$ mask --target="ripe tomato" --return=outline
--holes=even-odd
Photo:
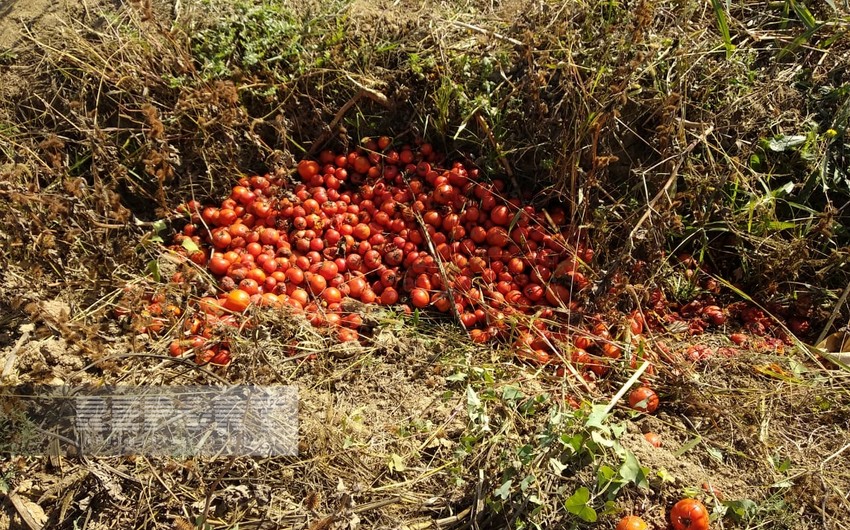
[[[382,291],[380,299],[380,303],[384,305],[392,305],[398,302],[399,296],[398,292],[392,287],[387,287]]]
[[[662,440],[660,436],[652,432],[648,432],[644,434],[645,440],[652,446],[657,448],[662,446]]]
[[[503,205],[500,205],[493,208],[490,213],[490,218],[494,224],[502,226],[506,226],[510,223],[511,217],[510,212],[507,206]]]
[[[298,165],[298,172],[301,177],[305,182],[318,173],[320,169],[318,162],[307,160],[302,160]]]
[[[709,526],[709,514],[707,509],[699,500],[688,498],[678,501],[672,508],[670,514],[670,520],[674,530],[708,530]]]
[[[734,333],[729,336],[729,337],[732,342],[737,345],[744,345],[747,341],[747,337],[745,334],[741,333]]]
[[[420,308],[424,308],[428,306],[430,302],[430,296],[428,292],[424,289],[420,288],[414,288],[410,293],[411,302],[414,307]]]
[[[232,263],[220,255],[217,254],[210,259],[208,263],[208,267],[212,273],[218,276],[222,276],[227,273],[227,271]]]
[[[354,329],[347,327],[340,327],[337,332],[340,342],[353,342],[358,340],[359,336],[358,332]]]
[[[235,289],[227,295],[223,306],[230,311],[239,312],[245,311],[250,304],[250,294],[243,290],[239,289]]]
[[[630,515],[622,518],[618,523],[615,530],[647,530],[648,524],[644,520],[637,516]]]
[[[656,393],[650,388],[645,386],[641,386],[632,391],[629,395],[628,399],[630,407],[638,411],[651,414],[657,410],[659,403],[659,399]]]

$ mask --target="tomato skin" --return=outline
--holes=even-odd
[[[645,440],[651,445],[656,448],[661,447],[663,443],[661,437],[657,434],[652,432],[648,432],[644,434]]]
[[[670,520],[674,530],[709,530],[709,513],[707,509],[699,500],[687,498],[679,501],[672,508],[670,514]]]
[[[656,393],[650,388],[645,386],[641,386],[632,391],[628,396],[629,406],[635,410],[646,413],[651,414],[657,410],[659,403],[659,399]]]
[[[227,309],[236,312],[243,312],[250,304],[250,294],[243,290],[239,289],[233,289],[227,296],[223,305]]]
[[[641,518],[637,516],[630,515],[622,518],[618,523],[615,530],[648,530],[648,524]]]

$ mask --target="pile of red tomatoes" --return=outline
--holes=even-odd
[[[193,350],[197,361],[225,364],[231,360],[225,344],[210,348],[200,342],[215,335],[214,326],[245,326],[244,314],[250,307],[283,308],[304,314],[314,326],[324,328],[342,341],[361,340],[363,317],[345,301],[444,312],[456,318],[476,343],[497,340],[512,344],[519,357],[543,364],[570,361],[587,376],[604,376],[613,360],[622,357],[621,340],[638,341],[646,325],[661,327],[661,315],[670,313],[662,294],[652,307],[622,316],[619,329],[600,316],[583,315],[594,252],[581,228],[570,225],[561,206],[539,209],[509,195],[503,179],[483,180],[477,168],[460,162],[448,163],[427,143],[394,147],[389,138],[365,139],[360,146],[345,154],[324,151],[314,160],[301,160],[296,174],[242,177],[221,204],[204,206],[192,200],[181,208],[190,219],[175,237],[170,248],[209,270],[217,281],[221,296],[202,298],[194,311],[202,315],[183,319],[183,337],[172,342],[171,353],[176,356]],[[723,310],[714,305],[697,308],[702,322],[718,326],[726,322]]]
[[[477,169],[458,162],[442,167],[443,160],[428,143],[394,149],[387,137],[364,141],[362,146],[344,155],[324,150],[316,160],[302,160],[297,167],[298,184],[291,183],[288,177],[256,176],[241,178],[227,199],[215,206],[203,206],[193,201],[185,206],[191,218],[174,240],[173,248],[205,267],[218,279],[222,294],[217,300],[204,299],[203,304],[237,315],[252,306],[289,307],[305,313],[314,326],[333,328],[341,341],[358,340],[359,315],[343,310],[346,297],[366,304],[401,305],[407,308],[430,309],[453,314],[477,343],[497,339],[515,341],[524,355],[545,363],[553,352],[559,313],[566,324],[568,314],[582,311],[581,293],[588,285],[586,274],[594,253],[579,230],[567,224],[564,208],[555,207],[543,212],[506,195],[506,184],[503,180],[482,181]],[[185,239],[192,240],[199,250],[186,252]],[[522,315],[535,315],[536,319],[516,319]]]

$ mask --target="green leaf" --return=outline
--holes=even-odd
[[[724,44],[726,51],[726,58],[729,59],[734,51],[734,46],[731,41],[731,37],[725,9],[720,0],[712,0],[712,5],[714,10],[718,25]]]
[[[610,482],[616,474],[615,470],[609,466],[605,465],[601,465],[598,471],[598,479],[602,482]]]
[[[591,413],[590,413],[585,423],[585,427],[593,428],[593,427],[607,430],[607,427],[602,424],[608,417],[607,407],[603,404],[593,404]]]
[[[792,53],[810,40],[825,24],[821,24],[809,29],[800,35],[799,35],[787,46],[780,50],[777,56],[777,60],[781,60],[786,56]]]
[[[581,434],[577,434],[573,436],[569,436],[568,434],[562,434],[559,440],[561,443],[569,452],[574,454],[579,452],[584,442],[584,438]]]
[[[508,386],[503,388],[502,397],[503,400],[513,402],[517,401],[527,396],[517,388],[512,386]]]
[[[511,489],[512,485],[512,479],[509,479],[498,488],[494,491],[494,495],[506,501],[510,496]]]
[[[480,399],[477,394],[471,386],[467,386],[467,405],[470,410],[476,410],[481,407],[481,403]]]
[[[597,444],[609,448],[614,446],[614,441],[606,435],[608,434],[607,429],[603,430],[599,429],[591,432],[591,440]]]
[[[719,462],[723,462],[723,452],[720,450],[710,446],[706,446],[706,450],[710,457]]]
[[[146,273],[150,274],[154,280],[154,281],[159,282],[161,281],[161,274],[158,262],[157,260],[151,260],[147,265],[146,269]]]
[[[797,225],[793,222],[784,221],[772,221],[767,224],[768,229],[779,231],[784,230],[788,230],[796,228]]]
[[[625,460],[619,471],[620,476],[624,479],[633,483],[640,488],[644,489],[648,489],[648,482],[646,476],[646,470],[640,466],[640,464],[635,456],[632,452],[628,451],[626,453]]]
[[[407,469],[401,456],[392,452],[388,461],[388,467],[391,471],[400,472],[404,471]]]
[[[182,240],[182,245],[190,254],[196,252],[200,249],[198,245],[188,237]]]
[[[567,465],[563,464],[559,459],[555,458],[549,458],[549,465],[553,472],[558,475],[562,474],[567,467]]]
[[[446,381],[455,382],[459,382],[464,380],[468,377],[466,373],[462,372],[456,372],[446,378]]]
[[[777,152],[783,152],[805,143],[807,137],[804,135],[780,135],[766,141],[766,147],[771,150]]]
[[[675,481],[675,478],[670,472],[663,468],[660,468],[655,474],[664,482],[670,482]]]
[[[534,447],[530,444],[525,444],[517,450],[517,455],[520,461],[523,465],[527,465],[532,462],[535,454]]]
[[[678,450],[674,452],[674,456],[678,457],[697,446],[701,441],[701,437],[697,435],[697,437],[687,442],[681,446]]]
[[[792,467],[792,462],[790,458],[786,457],[780,461],[778,457],[774,457],[774,464],[777,472],[784,473],[788,471]]]
[[[800,20],[805,25],[807,29],[811,30],[817,26],[817,22],[812,14],[805,5],[796,0],[789,0],[793,9]]]
[[[748,499],[740,499],[742,500],[724,501],[723,504],[728,509],[727,513],[734,521],[741,522],[747,520],[754,516],[757,511],[757,507],[756,503]]]
[[[581,519],[587,522],[596,522],[597,518],[597,514],[595,510],[587,504],[590,498],[590,491],[585,487],[580,487],[573,495],[566,499],[565,504],[565,508],[571,513],[577,516]]]

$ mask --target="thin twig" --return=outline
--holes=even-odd
[[[203,512],[200,520],[206,523],[211,502],[216,489],[224,476],[232,467],[236,460],[236,456],[231,456],[224,468],[218,475],[213,483],[211,484],[210,489],[207,495]]]
[[[668,179],[662,188],[650,201],[647,205],[646,211],[644,213],[632,229],[629,235],[628,242],[629,246],[633,248],[633,240],[636,233],[641,226],[651,215],[657,202],[668,193],[670,189],[677,179],[679,170],[686,159],[688,154],[690,154],[697,145],[706,139],[709,134],[713,131],[714,127],[710,125],[700,136],[693,141],[680,153]]]
[[[153,358],[157,359],[166,360],[185,365],[203,373],[223,384],[229,385],[230,382],[219,376],[205,369],[201,366],[192,361],[178,357],[173,357],[155,354],[137,353],[130,353],[128,354],[119,354],[110,356],[100,359],[94,361],[77,371],[74,375],[81,374],[103,362],[128,358],[141,357]]]
[[[515,190],[520,190],[517,180],[511,166],[506,157],[501,154],[501,146],[495,137],[489,125],[479,111],[475,113],[476,120],[479,126],[484,132],[497,154],[497,159],[510,179]]]
[[[850,283],[848,283],[838,301],[835,305],[833,310],[827,322],[818,337],[815,343],[817,345],[821,344],[826,337],[841,309],[850,294]]]
[[[390,106],[387,96],[380,92],[369,88],[348,77],[358,88],[358,92],[343,105],[337,112],[326,129],[315,142],[314,141],[309,150],[310,155],[314,155],[321,149],[334,133],[336,128],[351,108],[357,104],[364,96],[384,106]]]
[[[508,42],[516,46],[523,46],[524,43],[516,39],[511,38],[490,30],[482,28],[466,23],[458,21],[452,21],[453,25],[460,27],[501,40]]]
[[[31,324],[27,325],[21,326],[22,334],[7,357],[0,379],[4,379],[11,374],[18,352],[29,339],[33,326]]]

